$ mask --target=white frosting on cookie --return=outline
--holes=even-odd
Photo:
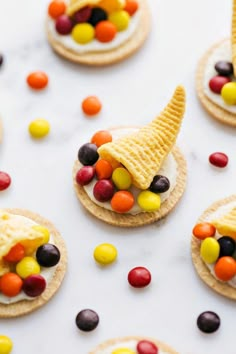
[[[236,114],[236,105],[227,105],[222,98],[220,94],[217,94],[211,91],[209,87],[209,82],[211,78],[217,75],[219,75],[218,74],[215,69],[215,64],[219,61],[227,61],[232,62],[232,55],[231,44],[230,40],[226,40],[228,41],[223,41],[221,45],[217,46],[208,58],[208,59],[205,66],[204,77],[203,85],[204,93],[209,99],[217,105],[229,112],[234,113]],[[236,115],[235,118],[236,120]]]

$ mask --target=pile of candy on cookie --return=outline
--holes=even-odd
[[[49,16],[55,21],[55,28],[57,33],[63,36],[70,35],[73,40],[78,44],[83,45],[89,43],[95,39],[100,42],[104,43],[111,42],[118,34],[118,32],[125,31],[129,26],[132,16],[137,12],[139,5],[136,0],[91,0],[86,2],[92,5],[81,6],[79,2],[75,0],[68,4],[62,1],[53,1],[49,4],[48,11]],[[78,6],[80,10],[76,10]]]

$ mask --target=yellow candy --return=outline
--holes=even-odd
[[[118,31],[122,31],[126,29],[129,25],[130,17],[128,13],[129,12],[123,11],[125,10],[122,10],[114,12],[109,15],[109,21],[113,23],[116,27]]]
[[[50,125],[48,121],[44,119],[37,119],[33,121],[32,121],[29,126],[29,131],[32,137],[37,138],[42,138],[48,134],[50,130]]]
[[[161,203],[161,199],[159,195],[150,191],[142,191],[138,196],[137,201],[139,206],[144,210],[148,212],[152,212],[157,210],[160,209]]]
[[[16,266],[16,271],[19,276],[23,279],[24,279],[31,275],[40,273],[40,267],[36,260],[32,257],[24,257]]]
[[[119,0],[101,0],[98,5],[98,7],[100,7],[107,11],[109,13],[119,10],[121,10],[124,4],[123,5],[123,1]]]
[[[220,248],[219,244],[216,239],[212,237],[209,237],[204,240],[203,240],[201,244],[200,253],[202,258],[205,262],[210,264],[216,262],[219,256]]]
[[[80,44],[86,44],[93,40],[95,35],[95,31],[93,27],[93,26],[88,23],[80,23],[82,24],[77,24],[73,29],[71,35],[74,41]]]
[[[133,352],[135,351],[128,349],[130,348],[118,348],[120,349],[115,349],[114,352],[113,350],[111,354],[136,354],[136,352]]]
[[[236,83],[234,82],[230,82],[226,84],[225,84],[222,89],[221,91],[221,95],[226,104],[231,105],[235,105],[236,103]]]
[[[33,229],[42,233],[43,235],[43,240],[41,244],[43,245],[44,244],[49,242],[50,237],[50,233],[48,229],[40,225],[36,225],[32,226]]]
[[[13,344],[10,338],[6,336],[2,335],[0,335],[0,353],[3,354],[10,354],[12,350],[13,346]]]
[[[99,263],[103,265],[111,264],[112,263],[116,260],[117,256],[117,251],[115,247],[111,244],[105,243],[97,246],[94,251],[94,259]]]
[[[117,188],[121,190],[128,190],[131,185],[132,181],[130,173],[124,168],[123,167],[119,167],[114,170],[112,175],[112,179]]]

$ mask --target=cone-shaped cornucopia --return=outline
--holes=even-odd
[[[69,4],[67,8],[67,14],[68,16],[72,16],[76,11],[78,11],[84,7],[89,6],[97,6],[102,8],[105,10],[111,9],[114,11],[116,11],[122,8],[125,4],[125,0],[70,0]]]
[[[216,228],[219,233],[224,236],[225,235],[230,236],[235,239],[236,239],[236,208],[233,208],[230,212],[226,214],[215,220],[211,221],[211,222]]]
[[[232,55],[232,60],[234,71],[235,76],[236,74],[236,0],[233,0],[233,5],[232,22],[232,32],[231,37]]]
[[[140,189],[148,189],[154,177],[158,172],[163,162],[175,144],[185,110],[185,91],[182,86],[178,86],[171,100],[162,113],[149,124],[143,127],[137,132],[119,139],[113,142],[102,145],[98,150],[100,157],[109,161],[113,164],[116,162],[122,163],[130,173],[133,179],[133,184]]]

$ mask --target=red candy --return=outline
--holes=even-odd
[[[158,350],[157,346],[153,343],[147,340],[142,340],[138,342],[137,347],[138,354],[158,354]]]
[[[46,280],[40,275],[30,275],[24,280],[22,289],[25,293],[27,295],[31,297],[36,297],[42,294],[44,291],[46,287]]]
[[[71,33],[73,26],[73,24],[70,18],[66,15],[61,15],[61,16],[57,18],[55,26],[57,32],[61,35],[66,35]]]
[[[81,23],[88,22],[88,21],[91,16],[92,12],[92,8],[88,6],[87,6],[83,8],[78,11],[74,14],[74,19],[76,22],[77,23]]]
[[[226,167],[228,163],[228,156],[226,154],[219,152],[214,152],[216,153],[212,153],[209,157],[209,162],[213,165],[217,167],[222,168]]]
[[[109,180],[104,179],[100,180],[95,184],[93,191],[93,194],[96,200],[101,201],[99,202],[104,202],[108,201],[113,197],[115,190],[113,183]]]
[[[84,166],[77,172],[76,177],[76,181],[79,185],[83,186],[89,184],[92,180],[95,175],[95,168],[92,166]]]
[[[231,82],[231,79],[227,77],[221,76],[218,75],[218,76],[213,77],[209,82],[209,86],[211,90],[212,91],[217,94],[220,94],[223,87],[223,86],[229,82]]]
[[[3,172],[0,171],[0,191],[2,191],[6,189],[10,186],[11,182],[11,178],[7,173]]]
[[[128,281],[130,285],[136,288],[141,288],[145,287],[150,284],[151,280],[151,274],[148,269],[147,269],[144,267],[135,267],[129,272],[128,277]]]

